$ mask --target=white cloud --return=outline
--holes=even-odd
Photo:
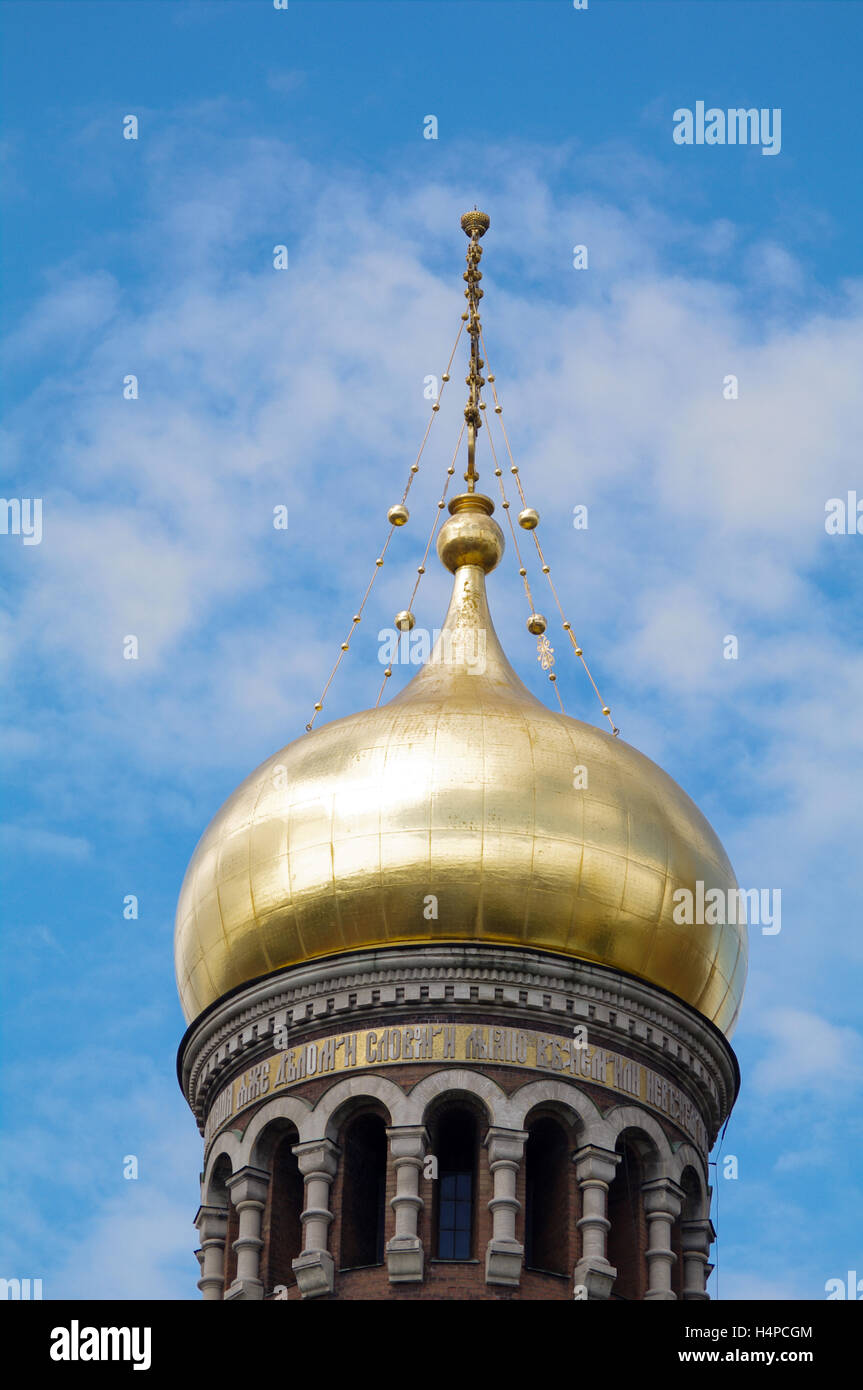
[[[0,843],[6,851],[17,855],[49,856],[80,861],[88,858],[91,853],[91,845],[84,836],[72,836],[58,832],[51,831],[35,826],[3,824],[0,827]]]
[[[819,1093],[837,1093],[863,1083],[863,1038],[854,1028],[837,1026],[826,1019],[806,1010],[790,1008],[776,1008],[768,1011],[751,1027],[768,1038],[768,1051],[749,1074],[749,1082],[756,1090],[778,1094],[785,1091],[798,1093],[802,1090]]]

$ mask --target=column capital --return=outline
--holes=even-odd
[[[265,1204],[271,1175],[264,1170],[247,1166],[234,1173],[226,1182],[233,1205],[239,1208],[241,1203]]]
[[[508,1162],[517,1165],[521,1162],[528,1131],[507,1129],[499,1126],[490,1126],[483,1142],[488,1151],[490,1167],[501,1162]]]
[[[385,1132],[389,1141],[391,1155],[394,1159],[413,1159],[421,1162],[425,1155],[429,1142],[429,1133],[425,1126],[408,1126],[388,1127]]]
[[[201,1205],[198,1210],[193,1222],[203,1241],[210,1239],[224,1239],[226,1234],[229,1213],[227,1208],[213,1205]]]
[[[716,1234],[711,1218],[704,1218],[681,1221],[681,1230],[683,1249],[697,1251],[707,1255],[710,1245],[716,1240]]]
[[[686,1195],[678,1184],[668,1177],[662,1177],[644,1182],[641,1189],[644,1200],[645,1211],[648,1216],[657,1215],[667,1215],[673,1220],[679,1216]]]
[[[607,1185],[612,1182],[617,1168],[621,1161],[622,1156],[614,1151],[609,1151],[589,1143],[574,1153],[573,1160],[576,1166],[576,1173],[579,1183],[598,1181]]]
[[[337,1145],[327,1138],[302,1142],[292,1148],[292,1152],[297,1158],[300,1171],[305,1179],[316,1173],[323,1179],[332,1181],[337,1171],[340,1151]]]

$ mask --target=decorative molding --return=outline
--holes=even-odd
[[[735,1057],[725,1038],[693,1009],[645,982],[595,964],[495,945],[481,946],[437,945],[352,953],[281,972],[251,985],[219,1004],[188,1032],[181,1050],[182,1085],[202,1132],[211,1101],[228,1080],[271,1052],[278,1028],[286,1027],[292,1044],[310,1040],[327,1028],[362,1029],[427,1011],[430,1016],[482,1022],[493,1018],[508,1027],[572,1028],[579,1023],[587,1025],[592,1041],[613,1049],[623,1047],[646,1066],[659,1067],[672,1082],[686,1088],[700,1103],[713,1137],[731,1109],[739,1080]]]

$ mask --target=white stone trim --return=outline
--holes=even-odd
[[[606,1122],[613,1136],[613,1141],[608,1147],[614,1149],[625,1131],[633,1129],[641,1131],[652,1143],[655,1151],[651,1160],[645,1165],[647,1177],[659,1177],[667,1174],[674,1160],[674,1154],[667,1136],[659,1122],[649,1111],[634,1104],[615,1106],[606,1114]]]
[[[372,952],[351,952],[273,974],[221,1002],[189,1029],[182,1048],[183,1090],[202,1127],[209,1102],[228,1078],[271,1050],[275,1030],[285,1024],[294,1039],[316,1034],[329,1019],[338,1031],[378,1025],[377,1019],[413,1017],[420,1011],[442,1016],[475,1017],[481,1022],[492,1016],[513,1027],[570,1027],[577,1022],[586,1024],[599,1045],[629,1052],[691,1095],[716,1133],[733,1104],[737,1079],[735,1056],[724,1037],[692,1008],[648,983],[598,965],[541,952],[491,945],[454,945],[390,947]]]
[[[528,1082],[514,1091],[510,1098],[510,1109],[516,1129],[526,1128],[529,1114],[536,1106],[543,1104],[563,1109],[578,1132],[578,1146],[594,1144],[602,1148],[614,1148],[614,1135],[603,1118],[601,1112],[592,1099],[574,1083],[553,1079],[536,1079]]]

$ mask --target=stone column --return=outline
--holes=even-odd
[[[709,1252],[716,1233],[709,1218],[694,1220],[684,1220],[681,1225],[683,1260],[683,1300],[709,1300],[706,1290],[706,1282],[712,1267],[709,1263]]]
[[[648,1247],[646,1254],[648,1269],[648,1288],[644,1299],[671,1301],[677,1299],[671,1288],[671,1269],[677,1258],[671,1247],[671,1227],[681,1211],[684,1193],[670,1178],[659,1178],[642,1185],[645,1211],[648,1223]]]
[[[396,1193],[390,1202],[395,1214],[395,1233],[386,1246],[386,1258],[390,1283],[417,1282],[423,1279],[424,1253],[418,1233],[418,1217],[424,1206],[423,1198],[419,1194],[420,1175],[428,1142],[428,1133],[424,1126],[406,1126],[386,1129],[396,1178]]]
[[[197,1284],[205,1301],[222,1300],[224,1295],[224,1267],[228,1214],[227,1208],[206,1205],[199,1208],[194,1223],[199,1232],[201,1247],[199,1258],[201,1276]]]
[[[493,1232],[486,1251],[486,1283],[518,1286],[524,1257],[524,1247],[515,1237],[515,1220],[521,1205],[516,1196],[517,1175],[523,1156],[527,1131],[517,1131],[491,1126],[484,1142],[488,1151],[489,1165],[493,1178],[493,1195],[488,1204],[493,1218]]]
[[[582,1254],[574,1272],[574,1289],[576,1297],[585,1297],[589,1300],[608,1300],[618,1271],[607,1260],[607,1237],[610,1226],[607,1214],[608,1202],[608,1190],[621,1159],[619,1154],[591,1145],[587,1145],[575,1153],[576,1173],[580,1189],[582,1214],[577,1224],[582,1234]]]
[[[224,1295],[227,1300],[262,1300],[264,1292],[263,1283],[260,1277],[260,1253],[262,1248],[261,1227],[270,1176],[263,1170],[248,1166],[239,1170],[228,1179],[226,1184],[239,1215],[239,1234],[232,1247],[237,1253],[237,1273],[234,1282]]]
[[[329,1227],[333,1219],[329,1206],[330,1188],[337,1171],[339,1150],[333,1142],[327,1139],[303,1142],[293,1148],[305,1185],[305,1206],[301,1218],[303,1229],[303,1248],[298,1258],[291,1263],[302,1298],[311,1298],[334,1292],[334,1261],[327,1248]]]

